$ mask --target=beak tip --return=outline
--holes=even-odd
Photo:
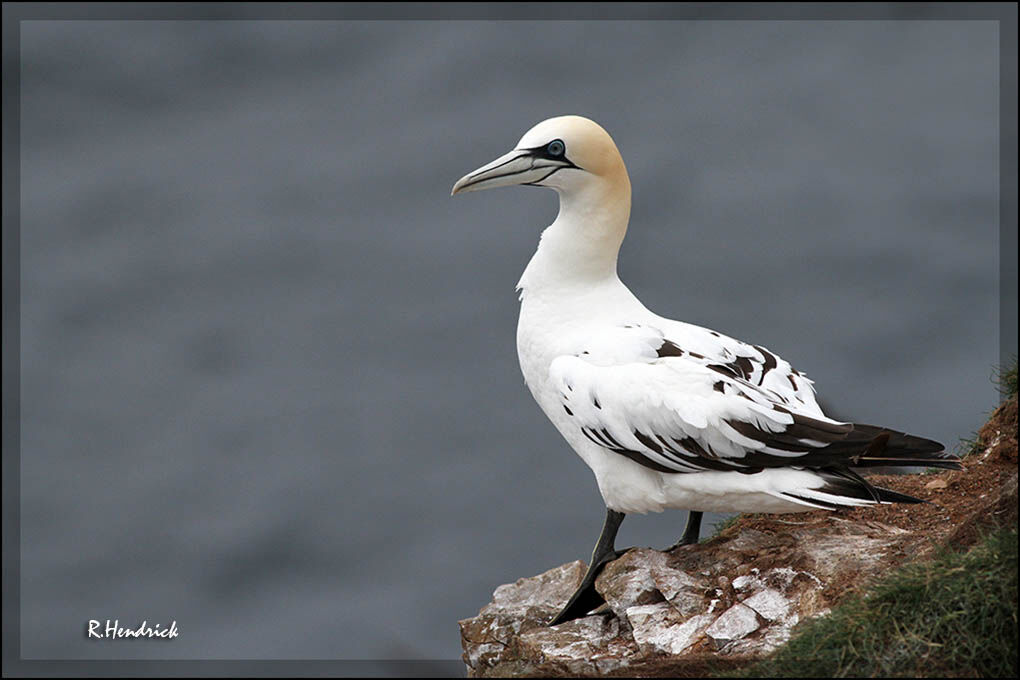
[[[466,188],[468,176],[465,176],[456,182],[453,186],[451,190],[451,196],[453,196],[466,191]]]

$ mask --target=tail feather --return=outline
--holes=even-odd
[[[958,457],[946,452],[941,444],[936,441],[870,425],[854,424],[846,436],[819,450],[834,455],[835,460],[812,469],[825,480],[821,486],[809,489],[793,489],[781,492],[777,495],[804,506],[831,510],[843,507],[851,507],[881,503],[925,503],[926,501],[892,490],[875,486],[853,469],[883,466],[916,466],[960,470],[962,466]]]
[[[803,489],[792,491],[781,492],[776,495],[806,506],[830,510],[866,506],[883,503],[907,503],[912,504],[927,503],[927,501],[888,489],[869,485],[867,489],[863,487],[849,487],[844,483],[828,483],[816,489]],[[876,498],[871,497],[872,490],[877,494]]]
[[[886,503],[910,503],[915,504],[922,503],[926,503],[927,501],[905,494],[881,487],[872,487],[879,492],[880,501]]]
[[[936,441],[884,428],[862,424],[854,424],[853,429],[844,440],[833,443],[828,449],[855,451],[850,457],[849,464],[855,467],[900,466],[913,466],[960,470],[962,466],[958,457],[945,451],[944,446]]]

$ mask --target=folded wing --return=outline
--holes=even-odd
[[[754,348],[764,360],[741,372],[739,358],[729,362],[683,345],[680,337],[667,337],[661,330],[645,325],[629,325],[590,339],[580,353],[558,357],[550,366],[550,376],[560,393],[563,408],[584,436],[596,444],[660,472],[681,473],[712,471],[736,471],[750,474],[772,467],[836,468],[876,465],[918,465],[959,468],[955,458],[946,454],[937,442],[878,427],[834,421],[824,415],[816,405],[812,392],[808,401],[796,397],[804,388],[789,380],[787,393],[768,387],[767,373],[793,370],[766,349]]]

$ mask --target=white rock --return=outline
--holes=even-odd
[[[565,601],[579,582],[586,569],[582,562],[576,561],[549,570],[535,577],[518,579],[514,584],[502,584],[494,590],[492,602],[486,607],[492,610],[504,610],[512,612],[526,611],[528,607],[545,605],[554,607]]]
[[[770,579],[782,583],[784,587],[789,587],[798,573],[796,570],[788,567],[781,567],[770,570],[766,575]]]
[[[679,654],[703,637],[705,629],[712,623],[715,617],[708,615],[698,615],[683,621],[680,614],[667,603],[634,606],[627,610],[626,614],[632,628],[634,640],[642,650],[675,655]]]
[[[783,594],[776,590],[770,588],[766,588],[743,601],[744,605],[753,609],[764,618],[770,621],[776,621],[785,619],[788,614],[790,607],[790,602]]]
[[[476,668],[483,665],[490,665],[494,660],[498,659],[498,654],[505,649],[505,645],[488,643],[472,645],[468,650],[467,654],[469,666]],[[483,662],[483,658],[489,662],[488,664]]]
[[[624,616],[627,609],[631,607],[659,601],[663,599],[656,586],[655,580],[651,571],[646,565],[640,563],[640,568],[625,568],[621,571],[619,566],[615,567],[612,572],[604,574],[599,584],[599,589],[607,603],[618,617]],[[625,559],[636,562],[636,556],[628,555]]]
[[[733,579],[732,586],[738,591],[746,589],[759,583],[759,579],[751,575],[744,575]]]
[[[661,553],[656,553],[660,558],[650,562],[650,571],[656,587],[666,600],[672,600],[681,592],[687,590],[701,590],[705,589],[700,581],[693,578],[680,569],[670,566],[667,556]]]
[[[669,603],[685,618],[704,612],[709,614],[714,609],[714,605],[710,606],[707,612],[705,612],[705,603],[703,593],[692,590],[682,590],[674,594],[669,600]]]
[[[790,639],[793,628],[799,620],[799,616],[795,612],[785,620],[779,623],[765,627],[759,637],[746,639],[726,644],[726,654],[767,654],[777,649]]]
[[[608,622],[601,617],[593,616],[574,620],[554,627],[541,627],[532,629],[521,634],[519,640],[520,647],[526,658],[534,659],[539,658],[546,662],[556,665],[572,675],[591,675],[599,672],[600,668],[613,668],[614,659],[624,658],[636,652],[636,647],[618,643],[620,628],[616,620]]]
[[[738,640],[757,630],[760,626],[757,616],[754,610],[738,602],[727,610],[704,632],[715,640],[720,642]]]

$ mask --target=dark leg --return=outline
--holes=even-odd
[[[666,552],[670,551],[681,546],[697,544],[700,538],[700,528],[703,513],[698,511],[689,511],[688,520],[687,525],[681,540],[666,550]]]
[[[618,557],[624,552],[615,550],[615,537],[626,514],[607,509],[607,516],[600,536],[593,552],[587,572],[576,590],[568,602],[557,616],[553,618],[549,625],[554,625],[585,616],[591,610],[604,603],[604,600],[595,588],[595,580],[605,565]]]

